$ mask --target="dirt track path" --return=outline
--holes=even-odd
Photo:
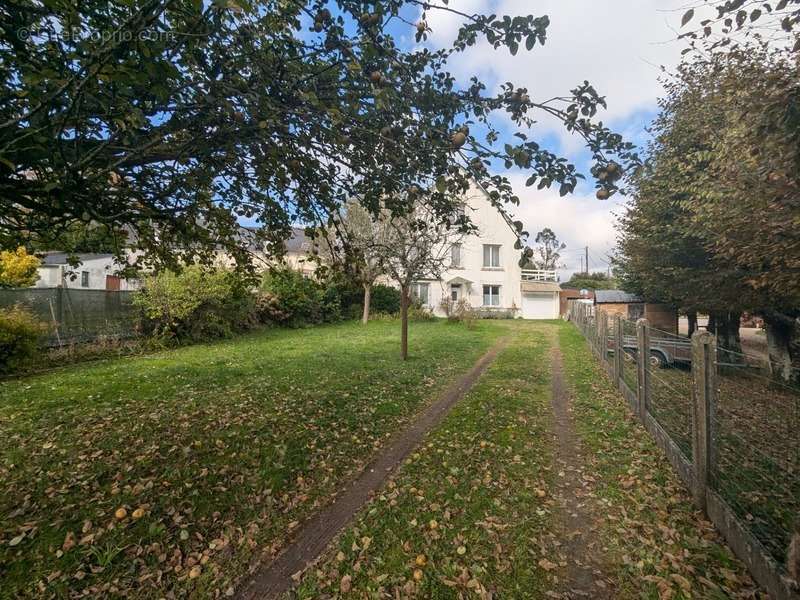
[[[263,566],[239,589],[237,597],[241,599],[264,600],[277,597],[288,590],[292,584],[294,576],[314,563],[340,531],[350,522],[358,511],[384,483],[425,436],[432,429],[440,422],[451,408],[468,392],[505,345],[505,340],[500,340],[476,362],[468,372],[452,384],[438,400],[427,408],[417,419],[404,430],[396,435],[358,477],[345,488],[331,504],[324,508],[301,527],[294,539],[274,561]]]
[[[599,545],[596,529],[596,520],[588,503],[589,483],[585,476],[584,467],[585,463],[571,413],[571,398],[564,381],[562,357],[557,341],[554,342],[551,358],[552,364],[552,392],[553,430],[555,446],[556,489],[555,498],[564,515],[562,549],[566,566],[566,578],[561,597],[566,599],[581,598],[611,598],[614,594],[603,569],[603,552]]]

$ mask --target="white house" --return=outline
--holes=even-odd
[[[465,198],[465,210],[471,220],[478,228],[477,234],[464,237],[459,244],[453,244],[451,251],[451,266],[440,279],[426,279],[415,282],[412,292],[416,298],[438,315],[444,315],[441,301],[448,298],[454,301],[466,299],[472,307],[485,311],[494,311],[525,319],[556,319],[559,315],[559,287],[556,272],[522,269],[519,265],[521,252],[513,247],[517,239],[513,224],[493,207],[485,191],[473,184]]]
[[[121,278],[118,274],[120,267],[115,261],[113,254],[88,253],[76,255],[80,263],[77,267],[72,267],[67,261],[69,254],[62,252],[48,252],[44,256],[38,269],[39,279],[34,286],[47,288],[58,287],[121,291],[138,289],[139,284],[138,280]]]

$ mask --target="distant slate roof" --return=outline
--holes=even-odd
[[[640,303],[645,301],[642,298],[634,294],[633,294],[619,290],[595,290],[595,304],[612,303]]]
[[[310,249],[311,242],[307,236],[306,236],[304,228],[293,227],[292,234],[285,242],[285,246],[286,252],[295,253],[301,253],[306,252]]]
[[[47,252],[42,259],[42,264],[52,266],[63,265],[67,265],[70,254],[65,252]],[[84,263],[90,260],[113,258],[113,254],[107,253],[79,253],[74,255],[80,263]]]
[[[311,240],[306,236],[304,228],[300,227],[293,227],[291,236],[284,242],[285,253],[305,253],[309,251],[311,247]],[[258,230],[256,227],[242,226],[240,229],[240,235],[243,240],[247,241],[250,250],[254,251],[258,250],[261,244],[257,243],[255,237]]]

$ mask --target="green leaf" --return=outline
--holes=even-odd
[[[534,34],[530,35],[526,38],[526,49],[530,51],[535,45],[536,41],[536,38]]]

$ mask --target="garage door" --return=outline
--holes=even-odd
[[[526,319],[554,319],[558,317],[553,293],[524,293],[522,297],[522,317]]]

